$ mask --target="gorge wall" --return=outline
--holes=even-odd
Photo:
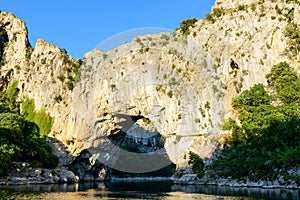
[[[231,100],[245,90],[258,83],[267,84],[265,76],[275,64],[286,61],[299,72],[299,49],[295,52],[291,44],[285,34],[286,27],[291,20],[299,26],[300,22],[299,3],[269,0],[262,1],[250,0],[234,0],[222,1],[217,0],[210,13],[205,19],[199,20],[184,33],[179,29],[172,34],[164,33],[137,37],[132,41],[108,52],[94,50],[86,54],[83,63],[68,56],[65,50],[59,48],[40,39],[32,49],[29,45],[25,23],[12,14],[0,12],[0,32],[2,36],[7,35],[9,42],[4,48],[0,69],[1,79],[0,85],[4,87],[13,80],[19,80],[20,100],[26,97],[33,98],[38,109],[44,107],[49,114],[54,117],[54,123],[49,137],[62,166],[69,166],[84,149],[89,151],[88,158],[92,164],[98,161],[113,168],[121,151],[119,147],[122,133],[126,132],[132,135],[140,132],[140,142],[154,142],[148,135],[154,132],[163,135],[165,150],[155,152],[159,155],[166,155],[181,169],[189,166],[187,156],[189,151],[195,152],[203,158],[210,158],[219,146],[226,134],[221,129],[225,119],[238,117],[231,107]],[[293,11],[292,20],[288,17]]]

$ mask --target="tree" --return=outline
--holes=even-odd
[[[296,166],[300,166],[300,111],[300,104],[299,100],[300,96],[300,88],[299,75],[286,62],[282,62],[272,68],[270,73],[266,77],[270,79],[274,86],[271,86],[267,88],[260,84],[254,86],[248,90],[244,91],[241,95],[233,100],[233,106],[238,112],[238,118],[240,121],[240,127],[234,120],[230,119],[225,123],[224,129],[231,130],[232,136],[228,139],[227,146],[224,151],[225,157],[221,157],[214,163],[213,167],[218,174],[224,176],[232,176],[236,178],[248,177],[253,179],[270,178],[275,178],[274,169],[279,168]],[[280,105],[273,105],[271,100],[281,101]],[[266,89],[275,93],[271,98]]]
[[[19,106],[16,101],[18,93],[18,82],[14,81],[6,91],[7,92],[0,92],[0,176],[7,175],[10,171],[13,162],[19,162],[40,163],[40,167],[55,168],[58,163],[58,158],[52,154],[52,151],[49,145],[47,145],[45,138],[46,134],[42,135],[38,123],[43,129],[43,133],[49,133],[52,126],[52,119],[43,109],[36,113],[34,111],[34,104],[30,105],[27,114],[38,118],[37,123],[33,122],[27,120],[24,116],[19,114]]]
[[[274,84],[278,99],[282,101],[284,103],[300,103],[300,84],[299,75],[290,67],[288,63],[284,62],[282,62],[278,64],[274,66],[273,66],[270,73],[266,75],[266,79],[267,78],[272,81],[273,85]]]

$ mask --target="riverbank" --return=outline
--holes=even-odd
[[[72,172],[64,168],[58,168],[54,170],[45,169],[39,168],[33,168],[27,163],[19,163],[18,168],[14,169],[11,173],[9,177],[4,178],[0,179],[0,185],[4,186],[7,185],[27,185],[50,184],[70,183],[87,182],[101,182],[105,181],[114,182],[142,182],[165,181],[171,181],[175,184],[186,185],[200,185],[217,186],[240,187],[271,189],[279,188],[280,189],[287,189],[300,190],[300,186],[299,181],[294,180],[290,179],[286,179],[282,176],[278,176],[278,179],[274,180],[264,180],[252,181],[248,179],[241,180],[230,178],[214,178],[206,176],[198,178],[197,174],[184,174],[180,177],[176,176],[176,174],[171,177],[122,177],[122,178],[109,175],[108,179],[105,175],[101,178],[93,179],[81,179]],[[288,172],[292,175],[296,175],[298,177],[299,170],[298,168]]]
[[[246,180],[242,180],[227,178],[213,178],[207,177],[199,178],[198,179],[197,174],[186,174],[179,178],[174,177],[173,176],[171,180],[176,184],[187,185],[201,185],[218,186],[239,187],[259,188],[266,189],[289,189],[300,190],[300,185],[298,185],[296,181],[290,180],[278,179],[280,180],[270,181],[264,180],[252,181],[248,179]]]
[[[229,187],[235,187],[233,188],[242,187],[252,188],[273,189],[279,189],[300,190],[300,186],[295,181],[289,180],[283,184],[279,180],[271,181],[261,180],[257,181],[243,180],[234,179],[226,178],[228,179],[220,178],[214,178],[204,177],[199,179],[196,174],[186,174],[179,178],[171,177],[140,177],[122,178],[118,178],[112,177],[109,182],[142,182],[165,181],[171,181],[175,184],[184,185],[204,185],[208,186]],[[42,176],[34,177],[15,177],[3,179],[0,181],[0,185],[4,186],[7,185],[15,186],[18,185],[36,185],[47,184],[74,183],[78,183],[79,179],[73,174],[68,171],[64,171],[63,173],[57,176],[49,177]],[[100,181],[93,181],[96,182],[102,182]]]
[[[55,184],[68,183],[68,184],[81,182],[86,183],[83,181],[79,181],[78,177],[72,174],[73,173],[68,173],[64,172],[64,175],[55,176],[51,177],[44,177],[40,176],[36,177],[16,177],[8,178],[1,180],[0,181],[0,186],[11,185],[11,186],[24,185],[36,185],[51,184]],[[156,182],[171,181],[171,177],[140,177],[120,178],[113,177],[107,182]],[[104,182],[102,181],[91,181],[94,182]]]

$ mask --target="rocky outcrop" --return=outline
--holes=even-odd
[[[282,61],[287,61],[299,72],[298,55],[292,54],[287,38],[284,33],[288,21],[284,13],[290,9],[299,10],[298,4],[267,0],[263,1],[246,0],[240,1],[221,1],[217,0],[210,15],[205,19],[197,21],[194,26],[189,28],[189,34],[185,35],[178,30],[173,35],[166,33],[138,37],[132,41],[106,53],[99,50],[94,50],[86,54],[79,71],[75,70],[81,63],[70,58],[64,50],[39,39],[33,49],[29,46],[25,24],[13,15],[0,12],[0,33],[8,36],[9,42],[4,49],[0,73],[3,78],[1,84],[8,83],[14,79],[19,80],[20,99],[27,97],[33,98],[38,108],[45,107],[48,113],[55,118],[50,137],[56,153],[60,158],[60,166],[70,166],[81,179],[95,179],[95,172],[101,178],[106,168],[102,166],[114,167],[119,157],[123,153],[121,148],[125,133],[130,134],[133,139],[137,137],[131,132],[148,133],[147,138],[140,139],[140,143],[158,144],[156,139],[148,135],[155,132],[160,134],[164,141],[164,148],[144,148],[144,150],[168,158],[180,168],[188,168],[189,164],[186,155],[189,151],[197,152],[202,158],[210,158],[219,146],[225,136],[221,128],[224,121],[227,117],[236,118],[237,116],[231,105],[231,100],[245,90],[258,83],[268,84],[265,76],[270,70],[272,66]],[[168,163],[168,159],[161,162],[151,162],[153,170]],[[300,12],[294,12],[294,22],[300,24]]]
[[[18,185],[39,184],[44,184],[65,183],[75,183],[79,182],[79,177],[77,176],[71,171],[62,168],[54,170],[44,169],[31,166],[29,163],[14,163],[14,168],[11,173],[11,176],[6,179],[7,180],[2,180],[0,181],[0,185]]]
[[[69,169],[73,172],[78,176],[80,181],[88,182],[97,181],[105,181],[109,180],[110,176],[109,177],[110,170],[104,165],[97,160],[95,160],[91,159],[93,155],[89,152],[85,150],[81,152],[81,153],[69,167]]]

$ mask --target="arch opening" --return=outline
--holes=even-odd
[[[140,111],[138,115],[117,115],[114,117],[119,118],[117,121],[123,121],[119,125],[124,127],[124,125],[129,128],[122,129],[118,131],[118,134],[108,137],[111,141],[122,149],[119,156],[120,156],[116,163],[116,167],[117,166],[127,165],[127,168],[132,166],[132,170],[125,169],[124,171],[120,170],[120,166],[115,169],[112,169],[112,176],[121,178],[122,177],[169,177],[173,175],[176,169],[176,165],[169,159],[164,144],[164,137],[159,133],[154,125],[149,118],[143,116]],[[138,170],[135,173],[133,169],[139,167],[139,165],[149,165],[149,169],[151,169],[151,166],[155,160],[167,163],[165,166],[154,170],[145,170],[146,172],[139,173]],[[161,157],[157,157],[157,152],[160,152]],[[147,155],[149,156],[135,156],[139,154]],[[141,168],[147,168],[146,166]],[[124,120],[119,120],[122,118]]]

